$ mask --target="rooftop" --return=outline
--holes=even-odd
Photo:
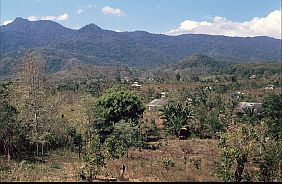
[[[244,111],[249,108],[250,109],[255,109],[260,111],[262,108],[262,103],[246,102],[240,102],[236,108],[236,111]]]
[[[147,106],[161,107],[167,105],[169,101],[165,99],[154,99],[154,100],[150,102]]]

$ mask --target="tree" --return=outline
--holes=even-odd
[[[261,140],[260,149],[256,154],[256,158],[252,160],[254,160],[256,164],[258,164],[259,168],[259,172],[257,176],[258,181],[268,182],[279,181],[280,178],[281,180],[281,174],[282,166],[281,168],[282,160],[282,150],[281,152],[282,142],[280,141],[276,141],[272,139],[266,139],[262,141]]]
[[[151,120],[150,125],[151,126],[145,125],[147,126],[143,128],[145,128],[144,137],[145,141],[149,141],[150,142],[151,140],[155,141],[159,139],[160,137],[160,129],[159,129],[155,120]]]
[[[220,149],[220,160],[216,164],[216,168],[215,172],[216,176],[217,176],[225,181],[234,181],[238,182],[243,181],[279,181],[279,177],[281,180],[281,162],[282,158],[281,145],[281,141],[277,141],[268,137],[268,132],[267,128],[264,123],[262,123],[255,126],[247,124],[240,124],[236,127],[232,127],[225,133],[221,134],[219,145]],[[256,169],[252,169],[252,174],[251,171],[251,167]]]
[[[194,115],[191,106],[185,105],[180,104],[182,103],[178,103],[174,104],[168,104],[168,105],[161,109],[160,108],[161,117],[164,121],[164,125],[166,130],[169,134],[178,136],[179,131],[183,126],[188,124],[188,120],[191,120],[193,117]]]
[[[139,122],[137,120],[142,116],[145,109],[141,101],[136,93],[132,91],[123,89],[119,90],[115,88],[112,88],[103,95],[97,99],[92,110],[94,115],[94,125],[95,129],[97,129],[101,136],[101,140],[104,141],[107,135],[111,134],[113,130],[113,125],[117,123],[122,120],[133,123]]]
[[[127,154],[128,150],[132,145],[132,140],[133,130],[129,123],[123,122],[114,125],[114,129],[111,135],[106,139],[106,143],[105,143],[109,158],[116,158],[118,159],[123,157]]]
[[[0,143],[4,146],[4,150],[7,155],[8,160],[10,160],[12,152],[18,146],[18,142],[20,142],[20,137],[22,129],[21,128],[19,123],[17,119],[17,115],[18,113],[15,107],[11,106],[8,101],[8,89],[7,89],[9,84],[2,84],[0,87],[0,139]]]
[[[21,66],[19,72],[19,78],[20,76],[19,84],[19,88],[21,99],[25,101],[20,105],[24,105],[20,109],[21,111],[22,119],[25,123],[26,128],[29,133],[29,138],[30,142],[36,144],[36,152],[39,156],[39,146],[40,142],[43,145],[42,141],[40,141],[40,136],[42,139],[42,135],[44,130],[44,123],[45,119],[44,114],[46,111],[43,106],[46,99],[45,92],[46,92],[45,69],[45,64],[43,59],[38,52],[33,52],[27,53],[20,59]]]
[[[124,120],[132,120],[132,121],[136,120],[141,117],[144,111],[144,107],[138,96],[135,92],[128,90],[117,90],[119,89],[112,88],[103,95],[97,100],[95,108],[99,108],[103,111],[102,112],[101,116],[107,121],[111,121],[115,123],[116,123],[123,119]]]
[[[80,177],[81,176],[89,181],[93,181],[96,177],[97,175],[102,173],[102,169],[105,168],[106,164],[106,155],[104,146],[100,143],[99,137],[96,133],[96,136],[94,136],[91,143],[91,147],[88,151],[87,155],[84,158],[85,164],[86,165],[82,168]]]
[[[80,158],[81,153],[83,145],[83,138],[81,134],[79,133],[77,133],[76,129],[73,127],[69,127],[68,129],[67,127],[67,132],[68,134],[71,138],[72,148],[76,148],[78,149],[79,157]]]
[[[254,147],[255,138],[256,134],[250,125],[245,125],[245,124],[237,128],[229,130],[229,132],[222,134],[220,138],[219,147],[221,148],[220,153],[220,161],[216,163],[216,169],[215,173],[217,176],[225,181],[232,182],[239,182],[243,180],[243,179],[249,181],[248,174],[245,169],[245,165],[250,157],[251,152]]]
[[[282,138],[281,136],[282,128],[281,124],[282,120],[282,94],[279,95],[274,93],[271,93],[264,97],[263,102],[263,115],[268,125],[270,135],[277,140]]]
[[[52,95],[51,86],[47,83],[45,70],[46,68],[45,61],[39,52],[36,51],[27,53],[19,60],[20,66],[18,73],[19,80],[17,82],[14,86],[14,102],[13,102],[19,111],[19,118],[22,124],[25,128],[26,135],[28,139],[29,143],[28,150],[29,148],[29,154],[33,154],[34,150],[35,150],[37,156],[39,156],[39,147],[41,144],[41,157],[44,153],[44,147],[49,144],[49,148],[54,147],[58,145],[64,145],[64,140],[67,136],[64,129],[66,125],[58,119],[58,115],[56,109],[56,105],[57,101]],[[57,145],[53,145],[55,146],[50,145],[51,142]],[[60,141],[60,144],[55,143]]]
[[[140,137],[137,135],[140,135],[140,119],[143,113],[144,109],[143,105],[137,94],[135,92],[123,89],[112,88],[94,102],[94,106],[92,108],[92,114],[91,112],[93,126],[92,127],[92,132],[95,134],[90,141],[91,146],[85,158],[87,165],[89,173],[89,178],[93,178],[93,174],[96,175],[100,172],[103,167],[105,167],[106,159],[110,159],[121,158],[125,155],[130,147],[139,146]]]
[[[198,88],[195,92],[186,96],[192,100],[190,100],[194,107],[195,114],[194,116],[196,120],[191,130],[191,133],[202,138],[207,138],[218,137],[218,133],[226,130],[227,124],[230,118],[229,118],[231,114],[230,109],[221,94],[217,94],[210,86],[208,87],[202,87]]]
[[[180,74],[177,73],[176,76],[176,80],[179,81],[180,81],[181,77]]]

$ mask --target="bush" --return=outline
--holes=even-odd
[[[50,168],[57,169],[61,169],[62,167],[62,165],[60,163],[56,162],[52,162],[49,166]]]
[[[165,158],[162,160],[163,166],[165,169],[170,169],[170,168],[175,166],[175,163],[170,159]]]

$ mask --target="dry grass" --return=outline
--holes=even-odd
[[[214,161],[217,156],[217,140],[205,140],[195,139],[193,140],[171,140],[167,142],[162,140],[160,149],[154,150],[142,150],[142,152],[136,150],[132,150],[129,152],[129,156],[122,161],[118,160],[114,161],[108,163],[108,167],[114,171],[114,173],[119,173],[119,166],[123,163],[127,166],[125,174],[127,178],[131,181],[219,181],[216,177],[212,176],[214,168]],[[189,150],[187,162],[185,165],[184,161],[184,155],[181,149]],[[201,163],[199,169],[196,168],[194,164],[193,159],[195,160],[197,158],[201,158]],[[169,159],[172,164],[166,164]]]
[[[54,153],[45,159],[44,163],[39,162],[35,162],[23,161],[20,163],[13,161],[8,163],[2,160],[0,167],[1,166],[6,165],[10,168],[4,172],[0,172],[0,181],[9,181],[30,182],[34,181],[38,182],[42,181],[45,182],[49,181],[53,182],[58,181],[70,181],[68,182],[80,181],[80,178],[77,177],[77,170],[83,163],[78,158],[77,154],[72,153],[68,151],[64,152],[62,151],[61,153],[65,153],[63,156],[58,153]]]
[[[120,160],[112,160],[107,162],[107,169],[114,177],[118,177],[121,163],[126,165],[125,177],[130,181],[219,181],[217,178],[211,175],[214,169],[213,163],[217,156],[217,140],[206,140],[194,139],[192,140],[171,140],[167,141],[163,140],[159,149],[155,150],[130,150],[127,158]],[[22,167],[20,167],[21,163],[13,161],[8,163],[1,160],[0,165],[2,169],[5,164],[10,167],[4,171],[0,171],[0,181],[80,181],[82,180],[78,177],[79,168],[83,166],[83,162],[79,160],[77,154],[67,151],[57,151],[45,158],[45,163],[32,163],[28,162],[22,163]],[[201,163],[198,170],[193,163],[193,158],[201,158]],[[184,164],[183,154],[182,149],[189,150],[187,163]]]

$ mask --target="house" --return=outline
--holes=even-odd
[[[127,82],[129,82],[129,77],[124,77],[124,80]]]
[[[251,75],[253,76],[249,77],[251,79],[256,79],[256,75]]]
[[[210,90],[212,90],[212,87],[210,86],[208,86],[204,88],[205,91]]]
[[[191,98],[187,98],[187,100],[186,100],[188,103],[192,103],[193,101],[193,99]]]
[[[161,92],[161,98],[165,98],[168,93],[166,92]]]
[[[136,88],[141,88],[141,86],[142,85],[138,84],[138,82],[135,82],[130,86]]]
[[[186,103],[189,105],[193,104],[193,99],[191,98],[187,98]]]
[[[262,110],[262,103],[245,102],[244,102],[240,102],[235,109],[235,114],[238,115],[242,115],[246,114],[248,110],[252,110],[254,113],[254,114],[258,115],[261,114]]]
[[[151,111],[156,111],[165,106],[170,102],[166,99],[162,98],[160,99],[155,99],[148,104],[147,106],[150,112]]]
[[[273,90],[274,89],[274,85],[267,85],[269,86],[265,87],[265,90]]]
[[[271,87],[267,86],[266,88],[265,86],[265,90],[273,90],[275,88]]]

